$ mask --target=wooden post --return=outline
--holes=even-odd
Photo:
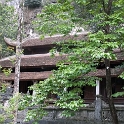
[[[95,116],[96,124],[100,124],[102,121],[102,102],[100,92],[100,81],[98,80],[96,80],[96,95],[95,108]]]
[[[96,96],[99,95],[100,95],[100,81],[98,80],[96,80]],[[97,97],[96,98],[97,100]]]

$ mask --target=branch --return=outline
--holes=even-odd
[[[111,11],[112,7],[113,0],[109,0],[108,2],[108,6],[107,9],[108,7],[107,11],[108,16],[109,15]]]
[[[105,2],[106,1],[102,0],[102,4],[104,12],[106,12],[105,3]]]

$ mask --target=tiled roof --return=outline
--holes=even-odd
[[[27,81],[30,80],[28,81],[35,80],[43,80],[48,78],[52,73],[52,71],[46,71],[42,72],[21,72],[20,75],[20,81]],[[105,69],[97,69],[96,71],[92,72],[89,73],[88,76],[93,76],[100,77],[104,78],[106,75]],[[13,73],[12,72],[9,76],[5,76],[2,72],[0,75],[0,79],[3,80],[9,81],[13,81],[14,79],[15,74]],[[111,69],[111,75],[112,77],[116,77],[120,75],[124,70],[122,68],[121,70],[115,69]]]
[[[61,35],[50,36],[52,37],[49,36],[45,37],[42,41],[39,37],[33,38],[27,38],[22,41],[22,47],[24,48],[25,47],[40,46],[54,44],[56,42],[65,41],[69,39],[80,40],[85,39],[83,38],[87,38],[86,37],[88,33],[89,32],[85,32],[81,33],[77,35],[69,35],[65,36]],[[6,43],[11,46],[16,46],[16,42],[11,40],[12,39],[6,38],[4,38]]]
[[[123,62],[124,58],[124,51],[117,51],[115,52],[117,59],[118,60],[122,60]]]
[[[31,67],[38,66],[36,67],[41,66],[47,66],[56,65],[58,61],[63,60],[67,58],[67,56],[65,55],[62,56],[58,54],[55,55],[55,57],[51,57],[49,53],[47,54],[41,54],[27,55],[22,55],[21,58],[21,67]],[[10,56],[12,57],[8,57],[0,60],[0,65],[3,67],[14,67],[14,63],[13,62],[11,62],[15,60],[15,56]]]
[[[52,73],[51,71],[46,71],[42,72],[21,72],[20,75],[20,81],[27,81],[30,80],[28,81],[35,80],[43,80],[49,77]],[[15,76],[14,72],[13,74],[12,72],[9,76],[5,76],[3,73],[0,73],[0,80],[11,81],[13,81]]]
[[[63,60],[65,60],[67,57],[67,55],[60,56],[59,54],[56,54],[55,57],[51,57],[49,53],[45,54],[41,54],[27,55],[22,55],[21,58],[22,58],[21,61],[21,67],[31,67],[38,66],[36,67],[41,66],[47,66],[56,65],[58,61]],[[14,67],[14,63],[13,65],[12,61],[15,60],[15,56],[11,56],[0,60],[0,65],[3,67]],[[119,61],[124,61],[124,51],[120,51],[122,52],[116,52],[115,54],[117,55],[117,59]],[[116,61],[116,60],[112,60],[112,61]]]
[[[101,77],[105,77],[106,75],[106,70],[104,69],[97,69],[96,71],[92,72],[89,73],[88,76],[92,76]],[[111,71],[111,75],[112,77],[116,77],[120,75],[124,70],[124,69],[120,69],[112,68]]]

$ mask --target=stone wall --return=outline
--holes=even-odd
[[[80,110],[76,112],[75,116],[71,117],[72,118],[67,118],[63,117],[61,113],[62,113],[63,110],[55,107],[52,107],[46,108],[46,110],[48,113],[48,115],[43,118],[43,119],[39,121],[39,124],[112,124],[112,121],[109,109],[108,107],[103,107],[101,112],[102,116],[102,120],[101,121],[99,120],[95,120],[95,108],[93,106],[89,106],[87,107],[81,108]],[[119,124],[124,124],[124,107],[116,107],[117,111],[118,118],[119,120]],[[22,122],[23,118],[21,118],[19,122],[18,120],[18,123],[28,124],[32,124],[32,122]],[[24,113],[20,113],[22,117],[22,115]],[[25,117],[24,115],[23,117]]]
[[[38,124],[96,124],[96,121],[82,121],[78,120],[80,121],[76,120],[49,120],[51,121],[47,120],[48,121],[44,120],[41,120],[41,122],[40,120]],[[111,124],[113,123],[108,121],[104,122],[98,122],[97,120],[98,124]],[[31,122],[29,123],[23,123],[26,124],[34,124]],[[119,124],[124,124],[124,122],[119,122]]]
[[[97,98],[93,103],[85,107],[80,109],[79,111],[75,112],[75,116],[74,116],[70,118],[66,118],[62,116],[62,112],[63,110],[57,107],[51,106],[50,106],[45,109],[47,112],[48,113],[47,116],[43,117],[43,119],[39,121],[39,124],[112,124],[112,120],[109,108],[107,104],[103,101],[102,102],[101,98]],[[5,93],[0,94],[1,95],[0,100],[4,105],[6,105],[6,101],[12,96],[13,90],[11,87],[8,87]],[[24,118],[25,120],[27,110],[23,110],[18,112],[18,117],[17,124],[32,124],[32,122],[24,122]],[[124,124],[124,107],[123,105],[121,106],[116,107],[118,118],[120,123],[118,124]],[[10,124],[10,120],[8,120],[4,123],[6,124]],[[97,115],[97,117],[96,119],[96,115]],[[98,117],[98,116],[102,116],[100,117]],[[2,112],[1,110],[0,112]]]
[[[1,92],[0,95],[0,103],[4,104],[5,106],[6,104],[6,102],[12,97],[13,93],[13,88],[9,87],[8,86],[5,92]]]
[[[0,92],[0,104],[2,105],[0,109],[0,116],[4,116],[5,117],[6,112],[4,110],[2,106],[7,107],[8,106],[8,102],[11,97],[12,97],[13,93],[13,88],[11,86],[11,85],[7,87],[5,92]],[[3,123],[6,124],[10,124],[11,120],[12,121],[10,118],[6,118],[5,122]],[[1,121],[1,120],[0,119],[0,121]]]
[[[75,112],[75,115],[69,118],[64,117],[62,114],[63,109],[57,108],[59,107],[50,106],[46,108],[45,107],[45,111],[48,113],[45,117],[44,116],[40,122],[39,120],[39,124],[61,124],[62,122],[66,124],[73,124],[71,123],[78,124],[112,124],[112,120],[108,104],[107,104],[102,100],[100,95],[97,95],[97,99],[91,104],[86,106],[87,107],[82,108],[78,111]],[[124,106],[119,106],[117,107],[116,108],[117,114],[119,122],[123,124],[124,124]],[[33,122],[30,122],[26,124],[31,124]],[[22,123],[23,121],[24,117],[23,119],[22,117]],[[27,123],[23,123],[25,124]]]

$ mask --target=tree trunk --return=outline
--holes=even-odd
[[[109,59],[105,59],[106,74],[106,88],[107,98],[109,106],[112,119],[113,123],[114,124],[118,124],[118,120],[117,113],[115,108],[113,99],[112,95],[112,91],[111,78],[111,73],[110,64],[110,60]]]
[[[112,95],[112,91],[111,76],[110,61],[109,59],[105,58],[104,61],[105,61],[106,75],[106,90],[107,98],[109,106],[112,119],[113,123],[114,124],[118,124],[118,119],[116,109],[114,105],[114,103]],[[114,0],[108,0],[107,8],[106,6],[105,8],[105,4],[104,0],[103,0],[103,4],[104,12],[109,16],[111,12],[113,1]],[[103,28],[105,28],[104,31],[105,29],[105,34],[110,34],[110,25],[109,24],[105,24],[107,25]],[[107,16],[105,21],[109,21],[109,19]],[[109,48],[105,50],[105,52],[109,51]],[[110,42],[110,40],[108,37],[107,42]]]
[[[15,74],[14,85],[14,89],[13,96],[15,96],[15,103],[14,118],[14,124],[17,124],[17,118],[18,110],[18,106],[19,98],[18,100],[19,90],[19,85],[20,71],[21,56],[22,49],[21,48],[22,37],[23,31],[23,24],[22,26],[23,22],[23,12],[21,7],[20,6],[21,6],[20,1],[21,0],[17,1],[20,2],[18,4],[19,8],[18,6],[18,33],[17,38],[16,53],[16,57],[15,70]]]

